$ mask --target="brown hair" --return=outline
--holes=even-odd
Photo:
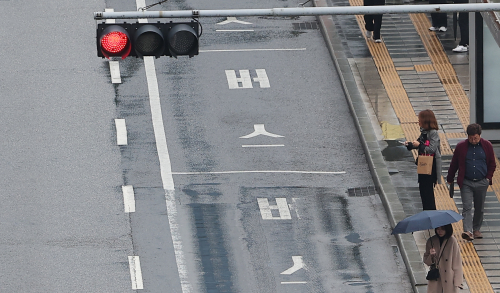
[[[480,125],[478,124],[469,124],[466,131],[469,137],[470,136],[477,135],[475,134],[481,135],[482,131],[482,129]]]
[[[437,121],[433,112],[433,111],[426,109],[428,110],[424,110],[419,113],[418,117],[421,122],[422,126],[425,130],[428,130],[433,129],[438,130],[438,126]]]

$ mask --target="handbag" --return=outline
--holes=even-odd
[[[436,264],[432,264],[429,271],[428,272],[426,278],[426,280],[437,280],[440,276],[440,274],[438,266]]]
[[[417,161],[417,174],[431,175],[432,173],[432,169],[434,156],[425,154],[423,154],[418,156]]]

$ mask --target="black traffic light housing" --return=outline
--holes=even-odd
[[[104,23],[98,24],[97,31],[97,56],[105,58],[109,58],[113,56],[117,56],[123,59],[129,56],[141,57],[146,56],[154,56],[158,58],[161,56],[169,56],[171,57],[184,56],[192,57],[199,54],[199,24],[196,20],[191,22],[147,23],[116,23],[110,24]]]

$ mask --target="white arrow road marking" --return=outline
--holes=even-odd
[[[262,135],[276,138],[285,137],[280,135],[270,133],[265,130],[265,128],[264,124],[255,124],[254,127],[254,132],[250,134],[243,136],[239,137],[244,139],[248,138],[257,137],[255,136]]]
[[[122,190],[124,201],[124,207],[125,213],[128,213],[135,212],[135,198],[134,194],[133,187],[132,185],[128,185],[126,186],[122,186]]]
[[[219,23],[216,24],[221,25],[223,25],[231,23],[247,24],[251,24],[253,23],[237,20],[236,17],[227,17],[227,20],[223,21]]]
[[[281,274],[285,275],[289,275],[292,274],[301,269],[304,268],[304,264],[303,261],[302,256],[292,256],[293,263],[294,263],[292,267],[282,272]]]
[[[270,205],[267,198],[257,198],[259,208],[261,213],[262,219],[267,220],[273,220],[271,219],[277,220],[281,219],[282,220],[286,220],[291,219],[291,215],[288,206],[286,198],[275,198],[277,205]],[[272,214],[272,210],[279,210],[279,216],[275,217]]]
[[[132,289],[134,290],[143,289],[143,282],[142,273],[141,269],[139,256],[128,256],[129,262],[129,266],[131,277],[132,285]]]
[[[127,131],[126,126],[125,119],[115,119],[115,124],[117,135],[117,145],[126,145],[128,144],[127,137]]]

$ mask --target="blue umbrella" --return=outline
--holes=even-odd
[[[424,230],[433,229],[442,226],[460,221],[463,217],[459,214],[454,211],[450,210],[427,210],[409,217],[399,222],[393,230],[391,234],[398,234],[407,233]]]

